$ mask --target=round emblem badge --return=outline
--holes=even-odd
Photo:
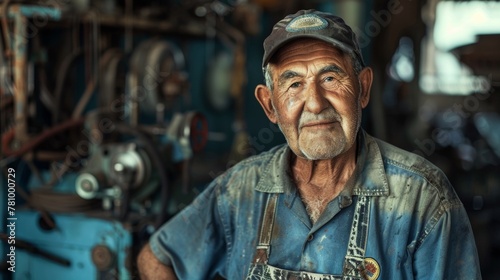
[[[312,14],[307,14],[305,15],[299,16],[292,20],[286,27],[286,31],[291,32],[297,32],[311,30],[320,30],[325,28],[328,26],[328,22],[324,19],[316,15]]]
[[[367,279],[372,280],[378,279],[378,278],[380,274],[380,267],[378,263],[375,259],[371,258],[365,258],[364,261],[364,272]]]

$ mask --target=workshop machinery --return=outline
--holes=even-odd
[[[235,77],[229,87],[221,89],[234,92],[223,97],[238,100],[238,132],[244,132],[242,88],[245,83],[244,36],[236,29],[218,19],[230,13],[229,6],[219,1],[195,1],[186,5],[169,3],[166,9],[155,2],[148,5],[129,0],[122,3],[115,1],[4,1],[1,5],[0,70],[1,122],[2,143],[0,160],[3,184],[10,170],[16,171],[15,211],[11,217],[16,219],[15,238],[15,273],[8,273],[9,232],[0,232],[1,279],[133,279],[138,277],[134,264],[138,252],[155,230],[194,198],[217,170],[207,169],[205,179],[191,176],[191,163],[206,147],[209,137],[207,116],[194,105],[198,102],[192,91],[193,81],[204,81],[203,72],[188,73],[185,51],[205,48],[199,41],[222,38],[230,55],[224,67],[232,67]],[[216,114],[225,119],[231,108],[225,104]],[[8,215],[2,204],[0,225],[5,228]],[[7,190],[2,188],[0,199],[7,201]],[[213,137],[225,140],[224,135],[214,133]],[[194,48],[186,38],[193,39]]]

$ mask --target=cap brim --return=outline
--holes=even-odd
[[[343,43],[339,41],[329,37],[324,36],[317,34],[296,34],[296,35],[289,37],[288,37],[282,41],[272,48],[272,51],[267,54],[264,58],[262,65],[262,67],[265,67],[266,65],[277,51],[283,47],[285,45],[297,39],[306,38],[311,38],[320,40],[329,43],[345,52],[349,53],[350,54],[354,52],[354,50]]]

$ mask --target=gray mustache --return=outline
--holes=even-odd
[[[341,120],[340,115],[332,108],[325,111],[323,111],[319,114],[314,114],[310,112],[304,111],[301,115],[299,122],[299,128],[308,123],[315,121],[321,121],[325,120],[330,121],[335,121],[340,122]]]

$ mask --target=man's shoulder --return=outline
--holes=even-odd
[[[210,185],[212,195],[217,198],[220,207],[219,211],[227,214],[234,210],[235,206],[241,209],[251,210],[260,205],[265,197],[266,193],[261,191],[257,188],[258,184],[264,181],[273,186],[275,185],[267,179],[272,166],[276,164],[275,163],[286,150],[287,145],[281,145],[256,155],[251,156],[239,162],[214,179]]]
[[[416,182],[421,186],[428,189],[428,190],[437,192],[441,198],[454,203],[459,203],[457,196],[452,187],[447,177],[441,169],[423,157],[414,153],[407,151],[396,146],[374,137],[371,137],[378,147],[384,164],[386,175],[390,181],[396,180],[402,182],[401,180],[408,182]],[[395,188],[399,188],[401,187],[392,185],[391,190],[395,192]],[[414,189],[414,191],[419,191],[421,190]]]
[[[439,177],[444,176],[444,173],[435,165],[426,159],[414,153],[407,151],[389,143],[379,139],[374,138],[379,148],[385,165],[395,168],[399,168],[404,169],[424,177],[430,177],[437,176]]]
[[[431,174],[426,173],[440,172],[441,170],[431,162],[421,156],[411,152],[398,147],[380,139],[373,137],[371,137],[377,144],[381,154],[383,160],[386,165],[391,165],[397,168],[401,168],[413,171],[413,172],[418,173],[426,177]]]

